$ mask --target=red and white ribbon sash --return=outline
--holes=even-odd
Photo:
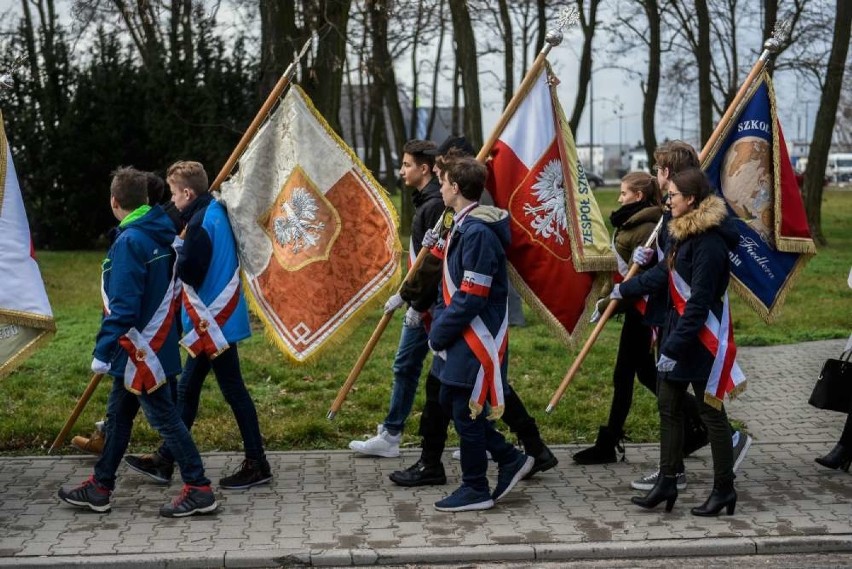
[[[142,331],[134,327],[119,339],[119,344],[127,352],[128,357],[124,372],[124,383],[127,390],[140,395],[143,391],[149,393],[162,386],[166,380],[165,372],[159,359],[158,354],[171,329],[176,311],[175,297],[177,284],[175,277],[177,256],[175,256],[175,264],[172,271],[172,278],[154,314]],[[109,307],[105,305],[105,312],[109,313]],[[105,292],[102,288],[102,296],[106,298]]]
[[[722,320],[720,321],[712,311],[708,311],[708,316],[698,336],[702,344],[715,357],[705,393],[705,402],[719,407],[727,394],[731,394],[736,389],[739,393],[744,387],[746,378],[736,361],[737,350],[734,338],[733,326],[731,322],[729,300],[727,290],[723,297]],[[691,297],[691,288],[673,268],[669,273],[670,291],[676,311],[682,316],[688,301]]]
[[[182,338],[180,344],[194,357],[201,353],[205,353],[212,359],[228,349],[229,345],[223,333],[221,328],[237,307],[240,297],[240,272],[238,266],[229,282],[209,306],[205,305],[193,287],[183,283],[183,300],[184,306],[193,324],[193,329]]]
[[[480,364],[469,404],[472,419],[476,418],[482,411],[487,400],[491,405],[492,411],[488,418],[492,420],[498,419],[503,413],[505,406],[502,378],[501,363],[505,355],[508,339],[508,305],[496,337],[489,330],[480,316],[476,316],[462,334],[464,339]],[[492,277],[465,270],[461,290],[469,294],[489,296]],[[450,305],[452,298],[459,289],[451,278],[446,256],[443,263],[443,299],[446,306]],[[448,252],[453,235],[471,209],[479,204],[472,204],[457,214],[454,226],[447,238],[445,250]]]

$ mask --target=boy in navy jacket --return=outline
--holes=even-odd
[[[450,512],[488,509],[509,492],[533,467],[534,458],[521,453],[494,428],[490,419],[497,419],[504,409],[503,392],[506,388],[508,328],[508,283],[505,249],[509,242],[508,212],[493,207],[479,205],[487,172],[485,166],[470,157],[445,159],[441,173],[441,194],[446,206],[455,210],[454,223],[446,242],[442,281],[428,342],[435,355],[432,372],[441,380],[440,402],[446,414],[452,418],[460,440],[463,483],[454,493],[435,504],[436,509]],[[493,494],[488,490],[486,450],[499,465],[498,481]],[[486,418],[486,403],[491,404],[490,417]]]
[[[110,511],[110,496],[115,486],[116,472],[130,439],[134,419],[140,406],[149,422],[174,450],[184,484],[183,491],[173,502],[162,507],[159,514],[168,517],[180,517],[215,511],[217,504],[196,446],[188,430],[181,420],[168,389],[161,389],[169,381],[174,381],[180,370],[180,362],[175,317],[175,271],[176,253],[172,246],[175,235],[174,225],[162,208],[148,206],[146,174],[131,168],[120,168],[113,174],[110,203],[113,213],[120,223],[113,243],[103,264],[102,291],[104,315],[97,337],[91,369],[95,373],[113,376],[113,386],[108,400],[105,447],[91,477],[77,488],[59,490],[59,497],[67,503],[100,512]]]

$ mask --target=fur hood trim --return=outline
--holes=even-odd
[[[675,240],[681,242],[690,237],[703,233],[720,226],[728,215],[726,205],[723,199],[713,194],[701,202],[697,208],[680,217],[671,219],[668,226],[669,232]]]

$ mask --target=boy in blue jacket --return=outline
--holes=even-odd
[[[177,264],[177,272],[182,284],[182,320],[184,335],[179,342],[189,353],[178,389],[178,408],[187,427],[191,429],[197,414],[203,382],[212,368],[221,391],[233,412],[243,440],[245,459],[235,473],[220,479],[219,486],[223,489],[242,489],[270,482],[272,478],[270,466],[265,456],[256,408],[241,374],[237,343],[251,335],[248,313],[240,284],[240,270],[235,239],[225,209],[208,191],[208,179],[202,164],[192,161],[179,161],[168,168],[166,181],[171,191],[171,200],[180,212],[186,227]],[[176,455],[166,440],[155,454],[126,457],[125,462],[133,469],[161,483],[170,482]]]
[[[454,223],[446,242],[442,280],[428,343],[435,354],[432,373],[440,379],[440,403],[446,415],[452,418],[460,439],[462,484],[453,494],[435,503],[436,510],[451,512],[489,509],[502,498],[533,468],[534,458],[519,451],[494,428],[492,420],[498,418],[504,409],[503,391],[507,388],[508,281],[505,250],[510,238],[507,212],[494,207],[479,205],[487,173],[485,166],[471,157],[444,159],[441,170],[441,193],[444,203],[455,212]],[[493,493],[488,490],[486,450],[499,465],[497,484]],[[486,418],[486,402],[491,404],[490,417]]]
[[[174,450],[184,484],[181,494],[160,509],[160,514],[167,517],[180,517],[215,511],[217,504],[195,443],[180,417],[168,389],[161,389],[169,381],[174,381],[181,368],[175,319],[175,252],[172,245],[175,235],[174,225],[162,208],[148,206],[146,174],[131,168],[120,168],[112,174],[110,205],[119,224],[113,243],[103,264],[102,283],[104,314],[97,337],[91,369],[95,373],[113,376],[113,386],[108,400],[105,446],[91,477],[77,488],[59,490],[59,497],[67,503],[100,512],[110,511],[110,496],[115,487],[116,471],[129,443],[134,419],[140,406],[149,422]]]

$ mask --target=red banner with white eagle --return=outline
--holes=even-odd
[[[610,272],[616,270],[616,260],[609,246],[609,234],[576,152],[574,141],[555,91],[556,82],[549,65],[545,65],[492,148],[489,166],[488,189],[497,206],[510,211],[512,239],[508,254],[513,283],[530,306],[540,314],[560,339],[569,344],[584,327],[599,295],[610,279]]]

